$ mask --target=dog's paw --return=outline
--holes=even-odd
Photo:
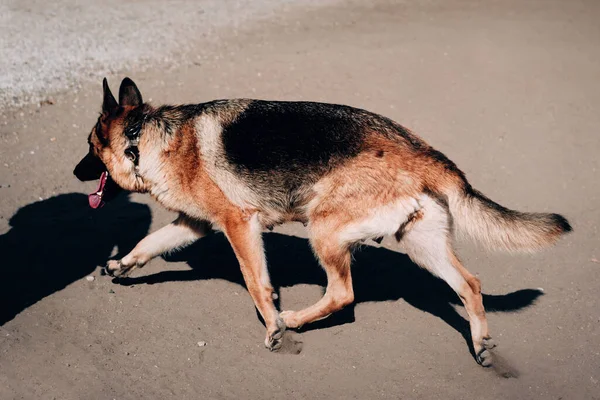
[[[492,366],[493,362],[493,356],[492,352],[488,349],[484,347],[480,349],[476,355],[476,360],[478,364],[484,367],[488,367]]]
[[[107,274],[113,277],[126,277],[135,267],[135,265],[130,266],[126,266],[122,264],[121,260],[109,260],[105,266],[105,270]]]
[[[282,311],[279,315],[280,317],[284,322],[287,328],[296,329],[301,327],[301,325],[296,317],[296,312],[287,310],[288,311]]]
[[[481,344],[478,346],[476,346],[476,360],[480,365],[484,367],[488,367],[492,366],[494,360],[493,354],[491,350],[495,348],[496,344],[490,336],[486,336],[481,340]]]
[[[270,333],[268,333],[265,342],[265,346],[271,351],[280,354],[291,354],[295,355],[300,354],[303,348],[303,342],[301,336],[297,333],[287,330],[285,324],[282,319],[278,319],[276,329]]]
[[[266,338],[265,341],[265,347],[271,351],[278,351],[281,347],[283,343],[283,339],[284,331],[280,330],[270,333],[268,333]]]
[[[278,318],[276,322],[278,326],[272,330],[267,332],[267,335],[265,341],[265,346],[271,351],[278,351],[282,347],[283,343],[284,334],[286,327],[285,323],[282,319]]]

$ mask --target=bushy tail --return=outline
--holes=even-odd
[[[494,202],[481,193],[473,189],[468,183],[464,182],[464,185],[457,185],[446,193],[448,200],[451,215],[459,232],[463,232],[492,249],[502,249],[510,251],[534,251],[554,244],[560,236],[572,230],[568,221],[562,216],[558,214],[542,213],[525,213],[508,209]]]

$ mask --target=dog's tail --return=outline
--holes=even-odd
[[[464,233],[492,249],[502,249],[510,251],[535,251],[554,244],[560,236],[571,231],[572,229],[567,219],[558,214],[544,213],[528,213],[511,210],[501,206],[473,188],[465,180],[465,185],[461,188],[456,187],[447,193],[449,206],[452,217],[458,231]]]
[[[521,251],[532,252],[554,244],[563,234],[570,232],[572,228],[566,218],[558,214],[544,213],[528,213],[511,210],[501,206],[473,188],[467,181],[463,173],[456,169],[454,174],[453,184],[447,185],[442,196],[447,198],[449,209],[452,216],[453,222],[459,233],[464,233],[492,249],[499,249],[511,251]]]

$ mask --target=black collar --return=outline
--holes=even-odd
[[[125,154],[127,158],[131,160],[137,168],[139,161],[139,150],[138,145],[142,130],[145,120],[145,115],[144,118],[139,119],[131,123],[125,128],[124,133],[129,141],[129,147],[125,150]]]

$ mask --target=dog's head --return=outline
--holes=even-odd
[[[89,195],[90,206],[94,208],[99,207],[112,198],[121,188],[132,191],[144,192],[143,181],[136,175],[137,156],[137,139],[135,135],[140,133],[144,106],[141,94],[134,82],[128,78],[123,79],[119,92],[119,103],[114,97],[105,78],[103,82],[103,101],[101,114],[88,137],[89,152],[78,164],[74,170],[74,175],[81,181],[100,179],[99,187],[96,192]]]

